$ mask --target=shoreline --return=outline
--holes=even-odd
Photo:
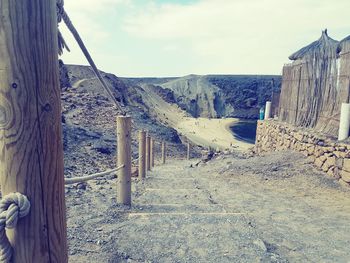
[[[238,140],[235,138],[233,133],[230,128],[233,124],[241,120],[237,118],[211,119],[201,117],[197,118],[193,117],[177,105],[167,103],[147,85],[143,85],[142,88],[146,91],[144,95],[143,99],[153,106],[154,114],[153,116],[166,125],[173,128],[178,132],[180,137],[184,136],[193,143],[203,147],[220,148],[220,150],[231,149],[242,151],[252,148],[253,144]]]
[[[239,140],[235,138],[234,134],[230,128],[236,123],[240,121],[238,118],[213,119],[203,118],[195,118],[187,117],[178,122],[175,128],[180,134],[182,136],[184,136],[194,143],[206,147],[218,148],[221,150],[230,149],[234,149],[239,151],[243,151],[253,147],[253,144]]]
[[[233,131],[232,127],[234,127],[234,125],[231,125],[226,127],[233,135],[235,138],[235,140],[237,140],[241,142],[249,144],[253,146],[255,145],[255,140],[250,138],[248,140],[246,137],[246,139],[237,133]],[[245,119],[239,119],[238,123],[239,122],[242,122],[247,124],[251,122],[255,122],[257,120]],[[251,140],[251,142],[247,141],[250,140]]]

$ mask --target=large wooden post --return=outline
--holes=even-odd
[[[151,167],[153,168],[155,164],[155,141],[152,137],[151,139],[150,144],[150,159]]]
[[[190,160],[190,150],[191,146],[190,148],[190,144],[191,143],[187,142],[187,160]]]
[[[117,119],[117,167],[123,165],[125,166],[118,171],[117,192],[117,202],[121,204],[127,205],[131,205],[131,117],[125,116],[118,116]]]
[[[144,131],[140,131],[139,134],[139,162],[138,175],[139,179],[145,178],[146,176],[146,166],[145,168],[146,162],[146,132]]]
[[[33,0],[29,1],[0,0],[0,177],[2,197],[12,192],[19,192],[27,196],[31,204],[30,214],[19,220],[16,229],[6,231],[14,251],[12,262],[17,263],[27,263],[68,262],[67,250],[64,181],[60,94],[58,67],[57,27],[56,14],[56,1]]]
[[[165,164],[166,160],[166,142],[164,141],[162,141],[162,148],[161,146],[162,150],[162,164]]]
[[[148,133],[147,132],[146,139],[146,170],[149,171],[151,170],[150,153],[150,143],[151,139]]]

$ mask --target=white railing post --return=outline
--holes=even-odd
[[[340,122],[339,127],[338,140],[343,140],[347,138],[348,138],[349,134],[350,120],[350,104],[348,103],[342,103],[341,109]]]
[[[266,102],[265,110],[265,114],[264,119],[266,120],[270,118],[271,116],[271,102],[269,101]]]

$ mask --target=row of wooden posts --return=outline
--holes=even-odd
[[[117,119],[117,166],[124,166],[118,172],[117,195],[117,202],[126,205],[131,205],[131,176],[132,172],[131,167],[132,163],[131,148],[131,117],[125,116],[118,116]],[[138,137],[139,141],[138,157],[138,178],[141,180],[145,178],[148,171],[150,171],[155,165],[155,145],[156,141],[145,130],[141,130]],[[165,141],[161,141],[161,163],[165,165],[166,159],[166,145]],[[187,142],[187,159],[190,160],[190,152],[191,146],[189,142]]]
[[[64,263],[68,262],[66,219],[65,190],[61,114],[61,95],[58,64],[58,53],[57,6],[55,0],[41,0],[19,1],[3,0],[0,5],[0,167],[0,181],[2,197],[14,192],[22,193],[30,200],[30,211],[28,215],[20,219],[14,229],[6,230],[6,234],[14,250],[12,263],[38,263],[55,262]],[[127,193],[131,187],[130,183],[131,153],[131,120],[127,117],[120,117],[118,128],[118,163],[126,164],[119,174],[119,187],[124,190],[118,192],[119,200],[127,201],[131,199]]]

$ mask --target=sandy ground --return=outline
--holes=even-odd
[[[161,98],[147,85],[142,85],[143,89],[146,91],[143,95],[143,99],[151,106],[153,116],[165,124],[170,126],[179,132],[178,133],[187,138],[193,143],[202,146],[207,147],[209,146],[215,149],[219,148],[222,150],[234,148],[234,149],[242,151],[254,146],[248,143],[237,140],[233,135],[229,127],[239,120],[235,118],[218,119],[198,118],[194,118],[174,104],[169,104]]]
[[[239,121],[239,119],[235,118],[216,119],[200,118],[184,118],[177,123],[176,128],[179,132],[183,134],[193,142],[199,145],[206,146],[210,146],[214,148],[214,149],[218,148],[222,150],[233,148],[237,150],[246,150],[254,145],[247,143],[238,140],[234,137],[230,128],[233,124]]]
[[[71,188],[67,189],[68,216],[68,230],[70,262],[80,263],[91,262],[345,262],[349,262],[350,228],[350,192],[343,189],[324,173],[314,170],[310,164],[306,163],[302,155],[289,152],[280,152],[246,159],[242,156],[221,156],[205,165],[191,167],[196,161],[171,160],[165,165],[156,167],[144,181],[133,181],[133,204],[131,208],[116,205],[115,181],[109,180],[91,181],[86,190]]]

